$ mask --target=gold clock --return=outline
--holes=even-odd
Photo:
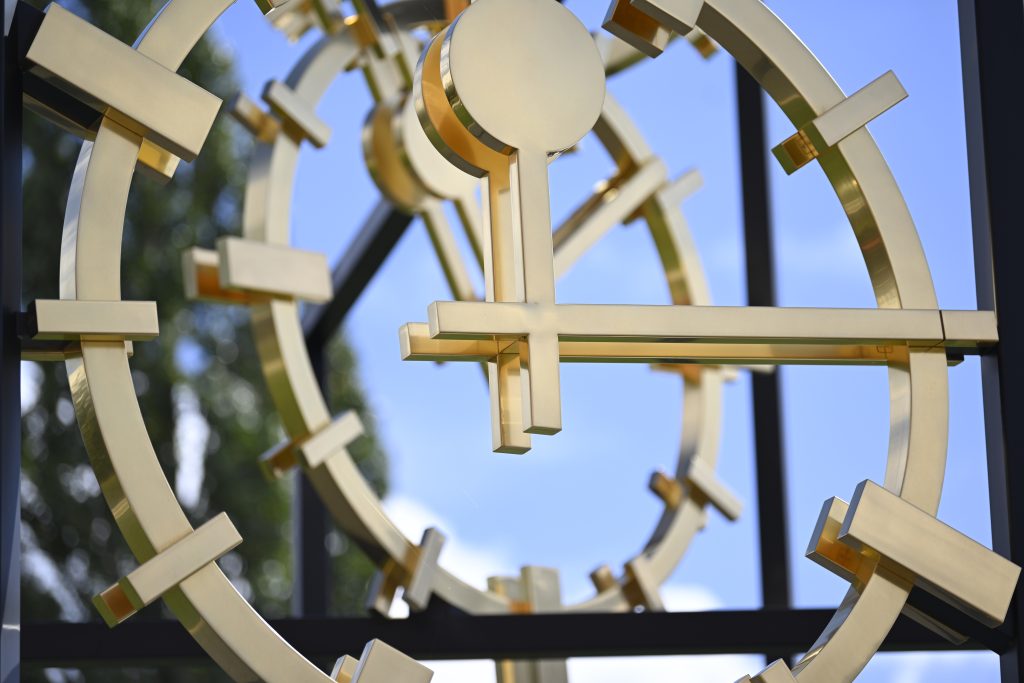
[[[673,34],[701,29],[744,65],[786,113],[797,132],[774,151],[791,173],[817,158],[835,190],[860,244],[878,301],[878,309],[730,309],[710,306],[675,211],[679,188],[659,177],[640,206],[670,276],[673,306],[566,305],[555,302],[554,281],[559,255],[596,237],[578,228],[553,237],[548,203],[547,164],[593,128],[620,165],[617,192],[600,193],[591,212],[613,207],[624,186],[656,161],[624,119],[608,113],[603,65],[592,39],[567,10],[551,0],[478,0],[432,41],[412,74],[413,44],[399,37],[385,50],[367,24],[341,25],[324,40],[324,69],[298,69],[295,83],[272,84],[264,94],[275,116],[251,112],[254,129],[266,139],[263,183],[275,182],[273,192],[250,194],[245,239],[225,240],[215,256],[194,253],[197,291],[223,290],[251,304],[267,378],[292,441],[270,458],[272,468],[300,462],[343,524],[368,524],[355,505],[373,510],[344,450],[359,428],[349,416],[332,421],[304,365],[296,303],[330,296],[323,259],[287,247],[287,186],[300,140],[325,143],[327,131],[312,110],[326,83],[364,48],[399,65],[397,77],[413,83],[414,127],[408,103],[384,97],[367,136],[381,176],[416,175],[413,156],[431,151],[411,137],[422,131],[436,153],[465,173],[486,179],[484,219],[475,233],[488,285],[482,302],[460,296],[456,274],[448,273],[459,301],[430,304],[427,323],[403,327],[401,345],[406,359],[487,363],[495,447],[525,452],[531,439],[562,430],[559,364],[564,361],[664,363],[712,367],[683,373],[686,385],[714,407],[723,365],[802,363],[875,364],[889,368],[892,433],[883,485],[863,481],[850,501],[826,501],[808,556],[851,582],[851,589],[824,633],[793,669],[778,661],[752,681],[852,681],[878,649],[915,586],[990,625],[1003,621],[1020,569],[935,519],[944,476],[948,402],[947,349],[989,346],[999,339],[992,313],[939,310],[919,239],[897,184],[865,126],[906,95],[891,73],[847,97],[787,26],[756,0],[615,0],[605,27],[653,57]],[[174,74],[186,54],[232,0],[170,0],[131,49],[56,6],[50,6],[26,60],[54,84],[105,114],[83,149],[75,172],[62,241],[61,300],[35,302],[35,338],[65,340],[69,379],[79,423],[105,497],[140,566],[98,597],[97,606],[113,624],[161,596],[203,647],[236,680],[428,681],[430,672],[379,642],[371,643],[358,661],[344,657],[330,677],[293,650],[247,604],[216,565],[216,559],[242,541],[224,514],[193,530],[158,466],[128,369],[131,344],[157,336],[155,303],[121,301],[119,249],[131,179],[138,163],[167,176],[198,154],[219,106],[217,99]],[[394,535],[380,519],[364,540],[381,546],[385,588],[402,583],[412,597],[436,593],[483,611],[511,611],[513,600],[497,591],[466,591],[435,565],[442,539],[435,533],[418,545]],[[673,533],[692,537],[709,501],[728,512],[731,502],[710,474],[715,455],[697,440],[676,477],[660,481]],[[654,550],[630,563],[622,579],[603,571],[594,576],[603,606],[645,603],[663,568],[684,547],[656,534]],[[454,196],[424,183],[389,190],[415,204]],[[277,11],[308,7],[325,19],[317,0],[293,0]],[[410,153],[387,159],[392,143]],[[263,0],[264,11],[284,3]],[[274,273],[259,264],[282,264]]]

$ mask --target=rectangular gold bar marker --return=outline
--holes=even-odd
[[[838,537],[840,541],[858,549],[865,547],[874,550],[886,561],[899,567],[914,577],[916,584],[983,623],[993,627],[1003,623],[1021,571],[1020,567],[964,535],[873,482],[865,481],[858,487]]]
[[[33,339],[40,341],[66,340],[71,341],[120,341],[124,340],[143,341],[154,339],[159,333],[159,323],[156,303],[143,301],[91,301],[69,300],[36,300],[29,307],[30,334]]]
[[[777,660],[768,667],[754,677],[746,676],[740,679],[736,683],[796,683],[796,679],[790,670],[787,664],[782,660]]]
[[[325,303],[333,296],[333,286],[325,254],[233,237],[218,239],[219,270],[221,288],[260,293],[279,298],[294,299],[317,303]]]
[[[226,514],[222,513],[143,564],[92,600],[108,626],[115,626],[181,583],[207,565],[230,551],[242,542],[242,538]]]
[[[430,683],[434,672],[401,652],[379,640],[373,640],[368,644],[359,658],[359,664],[352,677],[352,683],[414,683]]]
[[[890,70],[799,129],[795,134],[771,150],[787,174],[791,174],[859,130],[907,97],[907,93],[894,73]]]
[[[283,118],[285,128],[292,127],[303,138],[308,139],[316,148],[323,148],[328,144],[331,134],[331,129],[315,112],[311,107],[286,85],[278,81],[270,81],[266,86],[263,93],[263,99],[279,117]]]
[[[193,83],[164,67],[53,2],[48,6],[41,26],[27,53],[32,71],[135,133],[187,161],[194,160],[201,149],[220,107],[221,100]]]

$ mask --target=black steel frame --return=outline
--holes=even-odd
[[[325,540],[329,525],[322,505],[302,478],[297,478],[295,552],[298,574],[293,618],[271,624],[304,654],[322,661],[360,650],[368,639],[381,638],[416,657],[434,659],[549,658],[622,655],[758,653],[781,658],[803,650],[820,633],[833,611],[791,608],[784,465],[777,375],[756,375],[753,379],[763,610],[685,613],[523,615],[496,617],[469,616],[435,599],[427,611],[404,620],[324,617],[331,583]],[[1016,264],[1024,244],[1018,224],[1018,190],[1023,184],[1024,135],[1019,134],[1020,90],[1012,85],[1024,63],[1024,1],[959,0],[963,73],[978,303],[980,309],[999,311],[1000,344],[982,360],[987,456],[994,549],[1024,565],[1024,462],[1011,454],[1024,452],[1024,421],[1017,419],[1024,409],[1024,270]],[[133,620],[112,631],[99,624],[21,623],[19,595],[20,351],[16,320],[21,311],[21,158],[22,76],[19,63],[19,32],[16,24],[0,42],[0,336],[0,597],[4,625],[0,642],[0,683],[16,683],[22,661],[33,666],[80,666],[100,664],[152,664],[204,659],[202,651],[177,622]],[[771,226],[763,97],[755,81],[737,67],[737,89],[749,305],[774,305]],[[384,201],[375,210],[334,272],[334,300],[309,312],[304,321],[308,346],[322,387],[329,373],[326,345],[412,221]],[[973,649],[1000,653],[1003,682],[1019,681],[1024,670],[1024,644],[1020,627],[1024,614],[1024,591],[1017,589],[1006,624],[994,630],[977,623],[923,592],[914,590],[909,603],[971,637],[965,645],[954,646],[902,616],[881,649],[890,651]],[[0,0],[7,11],[16,0]],[[377,13],[376,2],[363,0]]]

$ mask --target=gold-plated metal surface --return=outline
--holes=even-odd
[[[434,590],[438,575],[438,559],[446,539],[443,533],[434,528],[428,528],[424,533],[422,541],[419,547],[414,567],[403,595],[404,599],[413,611],[422,611],[426,609]]]
[[[741,315],[731,323],[720,309],[700,310],[707,292],[672,290],[674,307],[641,307],[629,315],[610,307],[555,306],[546,181],[549,138],[570,129],[558,116],[573,107],[553,101],[542,113],[556,121],[549,126],[536,111],[518,118],[490,107],[483,72],[466,54],[490,48],[507,25],[494,19],[511,0],[479,0],[426,54],[415,97],[418,116],[441,153],[464,169],[488,178],[489,226],[481,232],[488,271],[488,302],[437,304],[428,331],[432,343],[495,343],[492,388],[503,439],[521,448],[520,427],[552,431],[557,410],[557,365],[566,344],[615,344],[590,358],[617,361],[636,353],[628,345],[732,347],[756,359],[754,348],[789,362],[779,348],[846,349],[840,361],[873,345],[889,369],[893,425],[884,487],[864,484],[836,531],[843,505],[832,501],[824,514],[814,552],[857,582],[824,633],[793,670],[775,665],[751,680],[849,681],[861,670],[899,614],[913,585],[919,585],[991,624],[1000,619],[999,604],[1020,571],[935,520],[944,472],[948,398],[946,347],[979,349],[998,340],[993,315],[939,311],[918,237],[894,181],[864,125],[892,89],[847,98],[795,36],[764,5],[740,0],[633,0],[619,30],[649,42],[659,31],[686,30],[695,23],[751,70],[803,135],[797,142],[815,153],[847,212],[866,260],[881,315],[830,311],[828,331],[799,311]],[[81,340],[80,355],[67,361],[75,406],[103,491],[130,546],[142,562],[161,557],[193,532],[162,475],[133,395],[125,341]],[[108,102],[94,141],[85,143],[69,200],[62,256],[61,298],[103,303],[120,300],[119,246],[129,185],[137,162],[166,171],[180,150]],[[308,681],[328,679],[265,627],[211,560],[164,596],[228,674],[239,680]],[[270,384],[296,448],[331,424],[321,396],[310,393],[295,300],[253,303],[254,321]],[[621,583],[605,568],[593,573],[601,594],[588,605],[660,607],[656,588],[705,517],[701,496],[688,492],[666,514],[648,549],[628,563]],[[331,450],[308,473],[337,517],[363,529],[375,560],[394,563],[406,582],[419,554],[386,520],[372,520],[375,500],[350,461]],[[172,0],[138,42],[137,53],[169,72],[230,1]],[[245,237],[272,245],[287,244],[287,187],[247,201]],[[298,142],[280,135],[258,155],[257,180],[294,167]],[[542,97],[555,77],[526,82],[521,65],[498,64],[513,87],[494,99],[521,107],[515,96]],[[473,592],[455,579],[443,588],[453,604],[473,604],[481,612],[514,610],[517,604],[493,594]],[[998,588],[980,592],[941,560],[961,553],[976,559]],[[329,63],[350,65],[361,52],[343,30],[326,23]],[[695,452],[714,463],[713,434],[685,437],[676,482],[684,482]],[[310,68],[306,82],[287,82],[296,99],[314,103],[333,74]],[[664,187],[638,208],[656,233],[668,222]],[[722,378],[713,370],[699,376],[704,406],[714,405]],[[360,42],[383,60],[396,56],[382,34],[367,43],[366,24]],[[686,249],[660,249],[667,270],[689,267]],[[607,104],[594,130],[603,138],[616,123]],[[908,535],[929,538],[934,545],[914,555]],[[94,104],[101,90],[87,83],[80,96]],[[856,548],[861,560],[837,553],[837,543]],[[529,26],[529,36],[541,35],[556,20]],[[643,157],[626,138],[615,151]],[[356,671],[371,673],[369,648]],[[882,525],[893,518],[906,527],[894,533]],[[584,78],[580,90],[585,109],[591,82]],[[132,61],[130,80],[149,67]],[[659,309],[671,308],[687,315],[683,322]],[[371,502],[356,512],[350,506],[361,496]],[[727,362],[705,347],[702,359]],[[74,70],[57,59],[55,63],[65,78]],[[146,143],[167,151],[154,158]],[[522,403],[511,401],[522,383]],[[585,307],[599,320],[584,320]]]
[[[329,267],[325,255],[319,252],[303,251],[288,247],[231,237],[225,237],[217,241],[219,285],[221,290],[237,290],[281,298],[323,303],[330,300],[333,292]]]
[[[626,578],[623,588],[623,593],[627,600],[633,608],[641,607],[647,611],[665,611],[658,587],[659,583],[653,574],[649,560],[642,554],[625,564],[625,574]],[[703,513],[700,525],[703,525]]]
[[[285,81],[314,108],[336,72],[361,64],[379,104],[365,131],[380,141],[382,134],[404,150],[399,156],[406,188],[417,182],[416,197],[433,194],[453,202],[477,257],[482,259],[478,210],[472,190],[480,181],[450,165],[423,133],[409,97],[400,111],[393,103],[402,102],[402,71],[410,40],[403,34],[393,42],[406,47],[393,59],[380,59],[371,52],[352,52],[355,39],[345,30],[321,40]],[[307,357],[296,310],[282,301],[266,306],[253,301],[254,328],[271,391],[292,440],[271,450],[263,459],[264,468],[278,475],[296,463],[295,447],[318,432],[330,420]],[[309,475],[340,526],[361,544],[382,568],[369,598],[370,609],[387,614],[398,588],[407,588],[420,547],[395,530],[353,465],[337,457],[330,467]],[[644,218],[662,257],[673,301],[680,303],[709,303],[706,283],[678,206],[679,195],[667,181],[652,190],[639,206],[629,206],[630,218]],[[293,142],[285,135],[257,144],[246,197],[244,220],[246,236],[270,243],[287,244],[289,215],[272,207],[287,207],[296,160]],[[685,376],[684,438],[679,457],[681,463],[696,453],[713,463],[717,446],[721,371],[707,366]],[[691,499],[666,510],[646,548],[655,585],[666,580],[703,524],[702,505]],[[651,167],[654,155],[620,107],[607,97],[596,132],[620,171],[612,180],[624,182],[633,170]],[[427,197],[420,205],[407,207],[423,216],[439,259],[456,299],[476,299],[439,202]],[[518,608],[500,595],[476,590],[440,568],[435,588],[443,599],[467,611],[482,613],[514,611]],[[569,610],[629,609],[615,576],[595,597],[563,608]],[[384,193],[394,195],[393,176],[382,177],[374,167],[377,150],[368,148],[368,162]]]
[[[89,455],[114,518],[137,559],[144,564],[194,532],[166,479],[150,441],[135,393],[128,361],[128,347],[124,341],[81,341],[81,355],[66,360],[72,397]],[[62,245],[60,294],[64,300],[107,302],[120,300],[120,245],[129,190],[144,138],[108,116],[103,118],[93,140],[84,144],[71,186]],[[331,679],[286,644],[251,608],[216,565],[211,561],[163,595],[166,604],[188,627],[193,636],[230,677],[238,681],[317,682]],[[176,70],[189,51],[232,0],[169,0],[138,41],[136,51],[170,72]]]
[[[148,175],[162,184],[172,178],[180,164],[181,159],[148,140],[144,140],[141,146],[138,160],[141,165],[140,170],[149,171]]]
[[[559,573],[556,569],[536,566],[524,566],[519,577],[490,577],[487,584],[491,590],[510,599],[517,607],[517,611],[525,613],[549,613],[561,611],[562,605]],[[497,683],[568,683],[568,670],[565,660],[503,660],[495,662]]]
[[[431,337],[441,339],[519,339],[533,329],[571,341],[633,341],[645,343],[747,343],[865,345],[900,344],[932,348],[945,342],[940,313],[935,310],[843,309],[806,309],[796,308],[564,304],[549,312],[536,305],[500,302],[434,302],[428,310]]]
[[[610,33],[604,32],[598,32],[594,37],[605,66],[607,76],[613,76],[633,66],[649,56],[656,56],[647,54],[625,41]],[[686,40],[707,60],[719,51],[718,45],[699,29],[694,29],[685,35]],[[669,33],[665,46],[679,36],[674,33]]]
[[[475,4],[460,15],[442,41],[437,37],[418,73],[417,109],[427,134],[440,152],[468,172],[488,179],[485,275],[488,302],[522,301],[529,305],[554,306],[553,252],[547,177],[548,154],[571,148],[592,128],[600,115],[605,95],[603,65],[588,32],[569,11],[549,0],[491,0]],[[517,358],[508,357],[489,367],[496,452],[522,453],[529,447],[527,434],[556,434],[561,428],[557,337],[539,329],[527,331]],[[520,392],[521,407],[511,406]],[[531,35],[528,50],[522,37]],[[573,98],[563,97],[571,88]]]
[[[907,358],[908,347],[885,344],[834,344],[791,343],[751,344],[739,342],[734,343],[644,342],[627,340],[609,342],[599,341],[559,342],[561,362],[579,362],[656,363],[665,368],[688,368],[690,363],[708,366],[760,364],[751,367],[761,369],[771,364],[882,365]],[[454,360],[485,362],[506,351],[513,355],[516,351],[516,342],[474,339],[437,339],[432,337],[427,323],[411,323],[400,328],[400,351],[402,359],[439,362]],[[948,348],[957,348],[956,344],[948,343]]]
[[[265,14],[272,24],[286,36],[292,42],[296,41],[311,29],[319,26],[323,27],[325,18],[329,16],[329,0],[254,0],[257,7]]]
[[[356,670],[359,664],[359,660],[354,657],[346,655],[338,659],[331,673],[331,679],[339,683],[351,683]]]
[[[699,15],[704,4],[704,0],[629,0],[630,4],[645,15],[649,17],[659,24],[681,35],[686,35],[696,26]]]
[[[661,471],[656,471],[651,476],[649,483],[650,490],[654,493],[670,508],[677,508],[682,501],[685,493],[682,483],[677,479],[668,475]],[[601,572],[599,576],[605,576],[604,572]]]
[[[764,5],[733,0],[705,0],[694,17],[691,3],[638,2],[613,4],[610,15],[617,32],[647,50],[662,30],[686,29],[695,23],[734,55],[768,91],[800,131],[824,115],[828,137],[836,143],[814,151],[848,213],[862,249],[880,309],[905,309],[908,336],[901,342],[876,326],[884,339],[861,341],[898,352],[887,359],[892,399],[893,429],[885,483],[887,488],[927,514],[935,515],[942,483],[947,422],[946,345],[955,346],[963,340],[976,349],[987,345],[988,332],[973,339],[961,339],[962,329],[946,335],[916,231],[890,173],[865,128],[873,97],[847,98],[794,35]],[[584,329],[583,308],[578,309],[580,326],[570,329],[563,317],[571,307],[543,311],[541,306],[491,299],[481,304],[439,302],[431,308],[430,333],[437,341],[493,341],[498,344],[495,369],[508,365],[510,381],[520,377],[522,369],[510,364],[514,351],[530,353],[529,337],[538,325],[548,336],[577,342],[654,341],[653,335],[667,332],[669,343],[686,341],[672,334],[676,320],[656,322],[653,308],[626,315],[612,307],[590,307],[587,312],[608,316],[598,328]],[[852,680],[869,659],[903,607],[913,582],[882,564],[876,565],[867,582],[847,596],[828,629],[791,673],[804,681]],[[423,59],[419,84],[420,118],[429,136],[451,160],[467,169],[486,167],[489,155],[459,135],[462,125],[473,125],[472,115],[455,122],[445,107],[457,108],[451,97],[439,98],[433,74],[444,58],[436,40]],[[805,341],[846,346],[845,332],[832,328],[823,337]],[[739,345],[780,341],[762,329],[752,337],[732,336]],[[646,557],[640,557],[626,570],[642,590]],[[518,240],[514,220],[505,230],[492,232],[492,240]],[[732,335],[715,336],[731,324],[721,321],[717,332],[706,329],[701,341],[717,343]],[[714,323],[718,314],[692,311],[703,323]],[[492,414],[515,416],[515,412],[499,402]],[[618,332],[608,324],[623,314]],[[823,317],[837,322],[847,314],[829,314]],[[605,571],[596,576],[605,584]]]
[[[294,446],[327,423],[326,408],[319,399],[307,358],[299,359],[305,352],[295,307],[285,302],[254,305],[254,323],[269,372],[270,386],[295,441],[274,450],[270,456],[288,468],[295,459]],[[365,504],[374,498],[352,467],[335,458],[336,466],[324,468],[324,476],[310,473],[335,516],[356,539],[374,539],[380,549],[371,551],[371,557],[383,551],[395,559],[386,562],[384,574],[393,591],[409,578],[408,566],[418,546],[397,544],[382,513]],[[273,159],[274,178],[288,179],[296,157],[278,152],[295,149],[285,135],[274,139],[267,158],[258,147],[246,204],[246,233],[270,243],[283,243],[288,235],[285,212],[266,212],[269,206],[287,207],[288,183],[270,182],[260,159]],[[650,200],[644,214],[663,256],[674,301],[701,300],[707,293],[684,224],[675,207],[666,205],[661,189]],[[699,506],[691,503],[667,511],[647,547],[659,583],[668,576],[702,522]],[[703,378],[699,386],[686,381],[684,455],[694,448],[712,453],[716,445],[718,383]],[[287,81],[313,106],[330,80],[332,59],[345,69],[353,59],[342,32],[316,46],[313,53]],[[616,105],[606,100],[599,135],[619,166],[639,166],[652,155]],[[441,570],[445,578],[440,583],[445,600],[476,612],[504,611],[514,607],[492,595],[478,593]],[[628,607],[617,585],[570,609],[624,609]],[[381,78],[392,87],[402,79]],[[381,68],[372,75],[377,78],[387,71]],[[353,509],[344,501],[359,502]],[[471,242],[475,234],[467,224]]]
[[[56,4],[51,4],[27,55],[32,71],[96,109],[134,133],[165,149],[172,154],[190,161],[198,155],[220,106],[219,99],[137,51],[113,38]]]
[[[869,549],[863,548],[859,550],[839,540],[840,531],[849,509],[849,504],[837,497],[825,501],[805,556],[850,583],[856,588],[861,587],[866,584],[880,559],[877,553]],[[955,644],[963,644],[967,637],[908,604],[902,608],[902,613],[944,638]]]
[[[348,411],[335,420],[328,426],[304,442],[297,446],[298,460],[303,466],[309,469],[314,469],[326,464],[331,459],[338,456],[348,456],[347,447],[364,434],[363,426],[357,414],[353,411]]]
[[[108,625],[113,626],[122,622],[139,610],[155,601],[201,569],[241,544],[242,538],[226,514],[222,513],[143,564],[112,586],[95,597],[93,602]]]
[[[297,139],[307,139],[317,148],[325,147],[329,142],[331,131],[328,125],[300,98],[286,85],[278,81],[270,81],[265,88],[262,95],[264,100],[283,123],[283,130]]]
[[[860,551],[877,553],[883,563],[892,565],[893,569],[907,575],[917,585],[989,626],[997,626],[1003,622],[1021,571],[1018,566],[870,481],[859,484],[838,536],[838,541]]]
[[[639,10],[628,0],[613,0],[603,23],[603,28],[610,33],[640,52],[650,57],[657,57],[665,50],[671,38],[671,30],[657,22],[647,14]]]
[[[254,323],[272,393],[294,440],[271,451],[264,462],[268,469],[288,469],[295,461],[294,446],[328,423],[327,411],[310,370],[296,313],[277,302],[271,310],[256,304]],[[419,546],[404,538],[390,524],[354,468],[338,462],[312,478],[342,527],[354,538],[370,544],[368,550],[383,566],[369,601],[374,610],[387,614],[398,587],[408,588]],[[429,193],[453,200],[474,248],[481,242],[470,190],[479,180],[460,171],[456,175],[425,136],[407,103],[400,112],[390,103],[400,101],[400,79],[392,62],[379,62],[369,53],[362,63],[375,66],[366,70],[381,104],[367,128],[375,137],[385,130],[395,144],[403,145],[407,176],[421,183]],[[668,182],[653,188],[642,206],[630,206],[629,213],[643,213],[665,262],[673,300],[706,303],[707,291],[681,216],[673,202],[679,200]],[[255,239],[279,243],[287,241],[288,217],[282,212],[268,213],[266,207],[285,204],[296,159],[290,153],[269,177],[260,165],[268,151],[273,159],[284,148],[292,148],[288,138],[278,138],[258,147],[246,197],[247,233]],[[667,511],[649,544],[656,585],[666,580],[699,526],[700,507],[692,502]],[[699,384],[686,382],[684,456],[695,449],[715,458],[719,383],[705,378]],[[340,48],[353,38],[343,31],[319,43],[287,81],[313,106],[339,68],[351,59],[351,52]],[[599,137],[621,169],[646,167],[653,155],[621,109],[608,98],[599,125]],[[449,231],[434,228],[446,226],[444,215],[428,201],[417,209],[424,218],[443,268],[458,299],[474,298],[470,287],[459,284],[469,279],[462,264]],[[442,598],[467,610],[486,613],[514,609],[503,597],[475,591],[441,568],[436,586]],[[593,599],[566,609],[628,609],[617,583],[612,584]],[[393,178],[378,179],[385,191]],[[379,113],[385,108],[391,111],[389,118]]]
[[[220,303],[248,303],[264,299],[252,293],[222,288],[220,280],[220,259],[218,251],[193,247],[182,252],[182,271],[185,296],[190,300]]]
[[[863,585],[868,581],[877,558],[869,558],[856,549],[839,541],[838,537],[850,505],[841,499],[834,497],[827,500],[824,504],[805,555],[806,557],[852,584]]]
[[[690,489],[692,495],[699,501],[707,501],[730,521],[737,521],[742,511],[742,501],[716,477],[713,469],[699,459],[694,459],[690,461],[685,480]]]
[[[740,679],[736,683],[795,683],[796,679],[786,663],[782,660],[777,660],[768,667],[754,676],[746,676]]]
[[[434,672],[379,640],[374,640],[367,644],[359,658],[359,663],[352,677],[352,683],[430,683]]]
[[[156,302],[124,301],[92,301],[36,300],[29,306],[29,317],[32,322],[31,338],[35,340],[44,341],[62,340],[67,341],[147,341],[156,338],[160,332]]]
[[[991,312],[890,309],[839,309],[757,308],[603,305],[556,305],[557,316],[528,305],[461,302],[436,302],[429,307],[430,323],[404,325],[399,333],[401,357],[406,360],[483,362],[517,352],[526,330],[543,326],[559,339],[559,355],[563,362],[635,362],[761,365],[792,364],[881,365],[907,358],[912,349],[968,349],[976,352],[991,346],[998,340]],[[948,335],[942,321],[945,313],[951,314]]]
[[[905,204],[889,170],[866,129],[862,127],[817,157],[848,215],[860,244],[880,308],[937,309],[936,298],[921,246]],[[759,81],[796,127],[797,131],[847,98],[798,38],[764,4],[730,0],[706,0],[696,23],[726,50]],[[944,353],[910,347],[907,359],[889,362],[892,428],[885,486],[912,504],[933,515],[937,511],[945,464],[948,388]],[[803,682],[852,681],[874,653],[905,603],[912,584],[879,566],[861,591],[851,590],[823,635],[811,648],[792,672]],[[643,45],[651,33],[636,30],[632,38]]]
[[[346,655],[337,660],[331,674],[331,680],[341,683],[429,683],[433,675],[431,671],[379,640],[374,640],[367,644],[361,659]]]
[[[560,277],[570,270],[577,260],[616,226],[634,217],[642,205],[646,202],[667,184],[667,171],[662,161],[652,159],[641,168],[627,173],[618,172],[613,178],[600,184],[591,198],[581,206],[554,232],[553,239],[555,276]],[[666,197],[667,202],[675,199],[672,195]],[[676,204],[682,204],[681,198]]]
[[[893,72],[889,71],[863,88],[802,127],[796,134],[771,150],[789,175],[819,156],[823,150],[834,146],[909,96]]]
[[[941,312],[944,334],[947,348],[956,348],[964,346],[971,347],[976,341],[979,346],[990,347],[996,344],[999,338],[996,315],[993,311],[966,311],[945,310]]]
[[[228,109],[233,118],[245,127],[258,141],[266,143],[272,142],[281,131],[281,124],[279,120],[261,108],[260,105],[240,92],[229,104]]]

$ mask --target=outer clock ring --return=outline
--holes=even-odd
[[[161,473],[133,393],[124,342],[82,340],[81,357],[67,362],[76,411],[106,497],[123,533],[139,560],[147,560],[192,532]],[[937,309],[937,302],[919,240],[898,187],[870,135],[863,128],[821,155],[820,160],[855,228],[881,308]],[[120,301],[119,246],[129,185],[142,140],[111,121],[104,121],[94,143],[85,144],[73,187],[62,257],[61,298],[83,301]],[[696,24],[739,59],[799,128],[843,100],[845,95],[797,38],[763,4],[741,0],[706,0]],[[893,425],[885,485],[905,500],[934,517],[944,476],[948,394],[945,355],[941,351],[910,349],[905,360],[889,364]],[[325,680],[325,676],[280,640],[237,594],[212,562],[167,593],[168,603],[216,660],[237,680]],[[906,602],[911,583],[877,566],[866,584],[851,591],[824,634],[794,671],[800,681],[852,680],[874,654]],[[172,0],[138,44],[141,52],[149,38],[163,50],[178,51],[172,44],[192,46],[218,14],[231,3],[224,0]],[[176,41],[166,31],[174,18]],[[176,68],[173,55],[161,61]]]

